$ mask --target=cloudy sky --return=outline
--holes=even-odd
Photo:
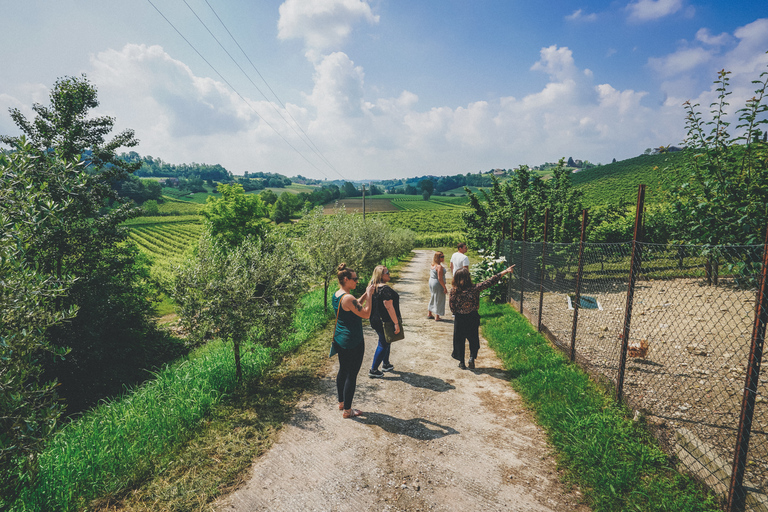
[[[181,0],[0,0],[3,23],[0,39],[0,134],[18,134],[7,112],[14,107],[31,116],[34,102],[48,104],[48,92],[58,77],[86,75],[99,91],[99,114],[116,117],[116,129],[132,128],[142,143],[134,150],[173,163],[220,163],[235,174],[260,171],[327,179],[361,180],[464,173],[539,164],[570,156],[602,164],[639,155],[647,148],[681,143],[684,137],[684,100],[699,102],[706,113],[713,98],[713,81],[721,68],[731,71],[733,111],[755,92],[752,82],[768,69],[768,5],[765,0],[549,0]]]

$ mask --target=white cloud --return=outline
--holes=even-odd
[[[713,84],[719,70],[723,69],[729,72],[729,121],[735,121],[735,111],[744,106],[747,99],[753,97],[756,86],[750,82],[757,79],[768,65],[768,55],[764,52],[768,44],[768,19],[763,18],[738,28],[731,34],[725,33],[712,37],[707,29],[701,29],[697,32],[696,39],[702,46],[695,46],[691,43],[683,42],[684,47],[664,57],[649,59],[648,65],[664,79],[660,87],[666,96],[665,105],[678,106],[687,101],[696,104],[707,106],[717,100],[717,85]],[[731,49],[723,51],[723,47]]]
[[[584,13],[582,9],[578,9],[571,14],[566,16],[565,18],[567,21],[580,22],[592,22],[597,21],[598,17],[596,13]]]
[[[303,39],[310,59],[315,60],[325,51],[338,49],[351,32],[354,25],[361,20],[373,24],[379,23],[379,16],[374,14],[366,1],[360,0],[286,0],[279,8],[278,35],[279,39]]]
[[[578,73],[575,67],[571,50],[566,47],[559,48],[553,44],[551,47],[543,48],[540,52],[541,59],[531,67],[531,70],[537,70],[544,71],[554,79],[563,80],[574,77]]]
[[[636,2],[628,4],[627,8],[629,12],[629,18],[633,21],[649,21],[659,19],[676,13],[683,9],[683,0],[639,0]],[[691,8],[689,8],[687,14],[692,14]]]
[[[658,58],[649,58],[648,65],[663,77],[670,77],[688,72],[701,66],[711,61],[713,56],[712,52],[699,47],[685,48],[664,57]]]
[[[714,36],[710,33],[709,29],[705,28],[702,28],[697,31],[696,36],[696,40],[710,46],[722,46],[727,43],[731,41],[731,36],[726,33],[721,33],[720,35]]]

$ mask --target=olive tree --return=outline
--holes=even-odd
[[[338,265],[343,262],[362,272],[369,272],[384,259],[401,255],[411,250],[413,243],[413,233],[408,230],[392,229],[383,221],[353,213],[349,215],[344,207],[337,207],[331,215],[324,215],[322,207],[317,207],[305,216],[303,220],[305,232],[302,238],[302,244],[309,257],[313,276],[323,283],[325,295],[324,308],[328,309],[328,288],[336,277]]]
[[[233,246],[206,230],[201,237],[195,254],[177,269],[172,294],[176,302],[181,323],[198,342],[214,337],[232,341],[238,381],[242,379],[242,371],[240,362],[241,346],[248,340],[267,346],[275,347],[288,334],[298,302],[306,287],[306,270],[302,257],[295,249],[292,241],[275,233],[268,233],[262,237],[247,236],[240,244]]]

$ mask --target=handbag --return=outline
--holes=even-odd
[[[383,326],[383,330],[386,342],[390,343],[404,339],[404,331],[403,326],[401,323],[399,333],[395,333],[394,322],[388,321],[382,322]]]

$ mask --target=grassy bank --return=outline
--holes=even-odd
[[[679,473],[642,423],[632,421],[630,411],[617,404],[600,390],[578,366],[572,364],[533,329],[529,322],[506,304],[496,305],[485,301],[481,307],[484,336],[512,374],[512,384],[535,414],[538,424],[546,430],[570,481],[579,485],[588,504],[596,511],[667,511],[671,512],[720,511],[717,499],[705,491],[690,478]]]
[[[244,431],[233,442],[265,438],[284,421],[290,408],[280,397],[290,395],[291,386],[273,387],[275,362],[288,352],[293,351],[325,325],[331,316],[323,310],[322,290],[315,290],[304,297],[295,322],[296,333],[277,350],[255,345],[243,349],[242,358],[245,387],[236,381],[231,344],[214,340],[158,373],[155,379],[117,399],[105,403],[60,430],[40,457],[40,472],[35,486],[30,486],[14,504],[0,502],[1,508],[16,511],[62,511],[88,509],[123,499],[133,489],[158,479],[184,460],[189,446],[200,442],[201,433],[216,429],[219,421],[230,421],[231,409],[265,398],[262,390],[269,390],[269,399],[282,405],[257,409],[263,425],[248,433]],[[262,445],[257,441],[248,453],[244,450],[240,467],[247,467]],[[226,457],[221,457],[225,475],[236,474],[238,465]],[[303,389],[310,381],[300,381],[297,389]],[[194,510],[191,503],[176,510]],[[186,497],[199,503],[200,494]],[[187,471],[198,471],[197,466],[186,466]],[[260,387],[257,393],[251,393],[254,386]],[[219,489],[221,481],[212,488]]]

